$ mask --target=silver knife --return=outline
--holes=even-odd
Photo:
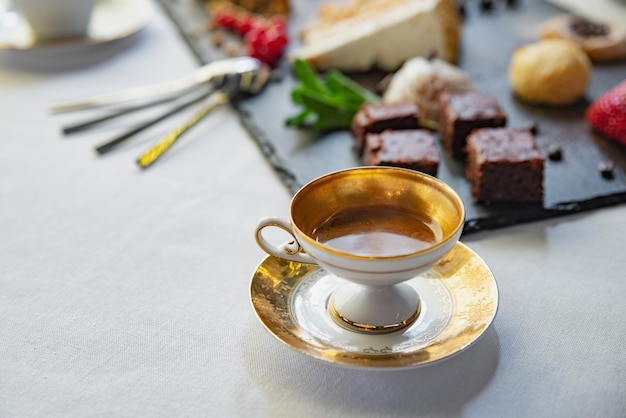
[[[54,102],[50,104],[49,110],[52,114],[93,108],[145,99],[157,100],[176,94],[186,93],[194,87],[208,82],[213,79],[231,74],[243,73],[251,71],[258,71],[262,64],[256,59],[249,57],[237,57],[212,62],[201,67],[190,74],[174,80],[131,88],[125,90],[75,99]]]

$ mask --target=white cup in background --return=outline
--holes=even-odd
[[[25,19],[29,24],[38,39],[44,40],[77,37],[81,37],[86,35],[94,6],[98,0],[12,0],[16,9]]]

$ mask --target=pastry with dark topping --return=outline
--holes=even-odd
[[[599,62],[618,61],[626,58],[626,28],[625,23],[609,22],[600,22],[594,21],[581,17],[567,14],[558,16],[548,20],[542,25],[541,34],[541,38],[560,38],[567,39],[576,43],[586,52],[591,60],[595,62]]]

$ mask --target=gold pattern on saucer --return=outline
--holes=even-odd
[[[413,324],[399,331],[378,335],[368,335],[348,330],[337,325],[326,305],[318,303],[321,308],[314,312],[302,311],[302,298],[317,294],[320,299],[327,297],[328,289],[316,289],[321,286],[336,286],[339,279],[331,276],[317,265],[292,262],[269,256],[260,264],[252,277],[250,291],[253,308],[258,318],[268,331],[284,344],[305,355],[337,365],[368,368],[407,368],[420,366],[444,359],[465,349],[477,340],[488,328],[495,317],[498,305],[498,291],[495,279],[485,262],[467,246],[459,242],[429,273],[411,280],[428,289],[430,295],[417,291],[424,305],[423,312]],[[434,318],[431,325],[424,323],[428,313],[433,311],[435,306],[440,306],[443,317]],[[312,319],[306,316],[315,315]]]
[[[329,311],[338,324],[350,330],[367,334],[367,333],[376,334],[394,332],[402,329],[414,323],[418,317],[421,311],[421,304],[419,300],[417,308],[415,312],[407,318],[399,322],[385,325],[375,325],[359,323],[353,321],[341,315],[335,308],[331,298],[329,302]]]

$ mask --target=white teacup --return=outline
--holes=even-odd
[[[99,0],[13,0],[14,7],[23,16],[30,26],[38,39],[44,40],[57,39],[76,37],[84,37],[87,33],[89,24],[95,4]]]
[[[303,263],[316,263],[330,273],[346,280],[347,284],[334,291],[329,302],[329,310],[335,320],[347,328],[363,332],[389,332],[408,326],[418,317],[420,310],[419,298],[414,289],[404,282],[427,271],[456,244],[462,232],[465,214],[463,203],[457,193],[441,180],[416,171],[390,167],[361,167],[331,173],[314,180],[302,187],[291,200],[289,222],[280,218],[270,217],[261,219],[256,230],[256,240],[260,247],[272,256]],[[263,229],[271,226],[280,228],[292,235],[294,241],[281,245],[274,245],[262,236]]]

